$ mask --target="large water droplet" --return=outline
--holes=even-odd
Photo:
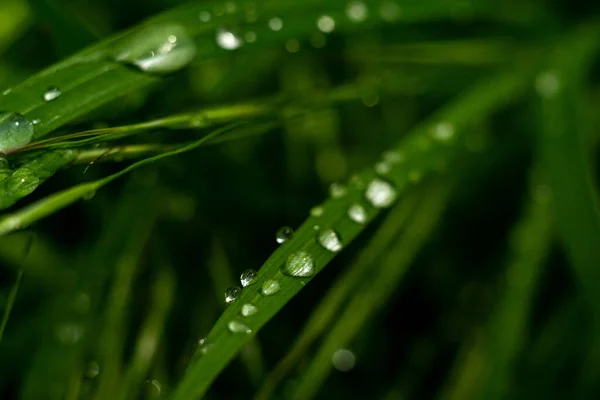
[[[85,376],[89,378],[94,378],[98,375],[100,371],[100,367],[98,363],[94,361],[90,361],[92,362],[87,363],[85,370]]]
[[[265,296],[269,296],[274,294],[278,292],[280,289],[280,285],[278,281],[274,280],[271,279],[264,282],[261,288],[261,294]]]
[[[308,277],[314,275],[314,261],[312,257],[308,252],[304,251],[297,251],[289,256],[284,266],[283,271],[284,274],[296,277]]]
[[[339,349],[335,351],[332,357],[332,363],[334,367],[338,370],[342,372],[347,372],[354,368],[356,362],[356,358],[353,352],[347,349]]]
[[[317,26],[320,31],[324,33],[328,33],[332,32],[335,28],[335,21],[331,16],[327,15],[323,15],[318,18],[317,22]]]
[[[258,309],[255,305],[250,303],[247,303],[242,306],[241,314],[245,317],[251,316],[251,315],[255,314],[258,310]]]
[[[367,18],[368,14],[368,10],[366,5],[361,1],[351,1],[346,8],[346,14],[351,21],[356,22],[362,22]]]
[[[347,189],[345,185],[337,182],[333,182],[329,187],[329,193],[332,198],[339,198],[343,197],[347,193]]]
[[[281,244],[287,241],[293,237],[294,233],[293,229],[289,227],[285,226],[276,231],[276,239],[277,243]]]
[[[233,320],[228,323],[228,328],[230,332],[235,333],[244,333],[249,334],[252,332],[250,328],[243,323],[239,321],[235,320]]]
[[[34,134],[34,125],[26,118],[20,114],[12,112],[0,112],[0,152],[6,152],[26,145],[31,142]]]
[[[163,25],[149,27],[125,39],[117,45],[117,49],[115,53],[115,59],[120,62],[126,62],[134,65],[144,72],[163,74],[174,72],[186,66],[192,61],[196,54],[196,48],[195,44],[182,27],[178,25]]]
[[[243,43],[239,36],[235,33],[233,31],[221,28],[216,31],[216,41],[218,46],[226,50],[234,50],[239,48]]]
[[[60,89],[56,87],[50,87],[43,95],[44,102],[45,101],[51,101],[59,97],[62,93]]]
[[[352,205],[351,205],[349,209],[348,210],[348,215],[351,220],[360,224],[362,224],[366,223],[367,219],[367,215],[366,211],[363,206],[357,203]]]
[[[321,206],[316,206],[310,209],[310,215],[314,217],[318,217],[322,216],[324,212],[324,208]]]
[[[255,283],[257,276],[257,272],[253,269],[248,269],[244,271],[243,271],[240,276],[240,280],[242,287],[246,287],[254,283]]]
[[[33,171],[27,168],[20,168],[12,173],[13,174],[1,182],[1,187],[4,192],[16,197],[23,197],[34,191],[39,186],[39,179]]]
[[[326,229],[318,233],[317,241],[321,246],[330,251],[334,252],[338,252],[343,249],[343,245],[340,236],[332,229]]]
[[[275,17],[271,19],[270,19],[268,23],[270,29],[274,31],[279,31],[281,30],[283,26],[283,22],[281,18]]]
[[[225,297],[225,302],[228,304],[232,303],[238,299],[242,292],[241,288],[237,286],[233,286],[235,287],[231,287],[226,290],[224,295]]]
[[[384,208],[388,207],[393,204],[397,196],[395,188],[389,183],[381,179],[373,179],[369,184],[366,191],[365,195],[367,199],[371,205],[377,208]]]

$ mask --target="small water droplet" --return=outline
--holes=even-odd
[[[207,342],[207,338],[205,337],[201,337],[198,341],[198,346],[204,346]]]
[[[241,295],[242,291],[241,287],[235,286],[231,287],[226,290],[224,295],[226,304],[228,304],[232,303],[237,300],[237,298]]]
[[[365,196],[369,202],[373,207],[380,208],[385,208],[390,206],[395,200],[397,195],[396,191],[392,185],[386,181],[379,179],[373,179],[369,184],[365,192]]]
[[[257,38],[257,36],[255,32],[251,31],[247,31],[244,35],[244,38],[246,42],[251,43],[255,42]]]
[[[256,282],[257,274],[257,272],[253,269],[247,269],[241,273],[240,278],[240,282],[242,286],[242,287],[246,287]]]
[[[291,53],[297,53],[300,49],[300,44],[298,40],[296,39],[288,39],[290,40],[286,41],[285,46],[286,50]]]
[[[454,125],[449,122],[445,121],[437,124],[433,127],[432,132],[432,137],[437,140],[445,142],[451,140],[455,133]]]
[[[332,252],[338,252],[343,249],[343,245],[341,239],[337,232],[332,229],[326,229],[318,233],[317,242],[323,247],[328,250]]]
[[[90,361],[92,362],[87,363],[85,370],[85,376],[88,378],[94,378],[98,375],[100,371],[100,367],[98,363],[94,361]]]
[[[243,43],[239,36],[232,31],[224,28],[217,29],[216,37],[216,41],[218,46],[226,50],[235,50],[239,48]]]
[[[50,87],[43,95],[44,102],[45,101],[51,101],[57,98],[62,94],[61,90],[56,87]]]
[[[383,20],[387,22],[392,22],[398,19],[401,13],[401,9],[399,5],[393,1],[389,0],[385,0],[381,3],[380,10],[380,14]]]
[[[66,323],[57,327],[55,332],[57,340],[61,343],[67,345],[71,345],[75,344],[79,342],[83,336],[83,330],[82,326],[76,323]]]
[[[368,10],[366,5],[361,1],[351,1],[346,8],[346,14],[351,21],[358,23],[363,21],[367,18],[368,14]]]
[[[278,281],[274,280],[268,280],[263,283],[263,284],[261,288],[261,294],[265,296],[269,296],[274,294],[280,290],[280,285]]]
[[[319,33],[314,33],[309,39],[312,46],[317,49],[324,47],[326,44],[326,38],[323,34]]]
[[[392,164],[398,164],[403,162],[405,158],[403,153],[396,151],[387,151],[382,154],[382,158],[383,160]]]
[[[9,88],[9,89],[4,90],[2,93],[3,96],[5,96],[11,93],[12,89]]]
[[[347,189],[345,185],[337,182],[333,182],[329,187],[329,193],[332,198],[340,198],[342,197],[347,193]]]
[[[324,211],[323,207],[321,206],[316,206],[310,209],[310,215],[314,217],[319,217],[323,215]]]
[[[276,242],[280,244],[281,244],[287,241],[292,238],[294,234],[294,230],[288,226],[284,226],[277,230],[276,235]]]
[[[327,15],[323,15],[318,18],[317,22],[317,26],[320,31],[324,33],[331,33],[335,28],[335,21],[331,16]]]
[[[255,305],[250,303],[247,303],[242,306],[241,314],[245,317],[251,316],[251,315],[255,314],[258,310],[258,309]]]
[[[366,211],[363,206],[357,203],[354,204],[349,207],[348,211],[348,215],[351,220],[360,224],[364,224],[367,220],[367,215]]]
[[[369,90],[362,95],[362,100],[363,104],[367,107],[372,107],[376,106],[379,102],[379,95],[377,91],[373,90]]]
[[[313,228],[313,230],[318,231],[320,228],[320,226],[318,225],[314,225]]]
[[[146,386],[147,384],[148,396],[151,398],[158,398],[161,396],[162,392],[162,386],[158,380],[154,379],[153,380],[149,380],[145,381]]]
[[[41,121],[41,119],[37,118],[35,119],[34,119],[31,121],[33,125],[38,125]]]
[[[203,11],[199,13],[198,17],[200,21],[204,22],[208,22],[211,20],[211,16],[210,12],[206,11]]]
[[[283,22],[281,18],[275,17],[271,19],[270,19],[268,23],[270,29],[274,31],[279,31],[281,30],[283,26]]]
[[[311,255],[307,252],[302,250],[294,253],[289,256],[284,266],[283,271],[284,274],[296,277],[308,277],[314,275],[314,261]]]
[[[347,349],[339,349],[334,352],[332,359],[332,363],[334,367],[338,370],[342,372],[347,372],[354,368],[356,362],[356,358],[353,352]]]
[[[228,323],[228,328],[230,332],[235,333],[244,333],[248,334],[252,333],[251,329],[243,323],[239,321],[235,320],[233,320]]]
[[[198,344],[198,351],[203,355],[207,354],[209,350],[213,347],[213,344],[209,343],[207,338],[205,337],[203,337],[199,339]]]
[[[8,177],[1,182],[1,189],[5,192],[16,197],[23,197],[34,191],[39,185],[39,179],[32,170],[23,167],[16,170]]]
[[[561,83],[559,77],[555,71],[547,71],[537,76],[535,83],[535,88],[538,94],[545,99],[549,99],[557,95],[560,90]]]
[[[390,172],[391,168],[391,164],[387,162],[383,161],[379,161],[375,166],[375,170],[378,174],[382,175],[386,175]]]
[[[28,144],[33,139],[34,131],[33,124],[26,118],[20,114],[12,112],[0,112],[0,153],[19,148]]]

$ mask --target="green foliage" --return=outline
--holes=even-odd
[[[425,2],[393,0],[225,2],[193,1],[168,9],[162,1],[132,1],[126,10],[117,1],[74,4],[60,0],[10,0],[0,4],[0,284],[3,318],[0,327],[0,397],[29,399],[254,398],[439,398],[460,399],[597,397],[600,393],[600,311],[594,295],[600,286],[600,212],[598,206],[597,58],[600,50],[600,8],[591,4],[437,0]]]

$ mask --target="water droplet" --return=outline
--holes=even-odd
[[[198,17],[200,21],[204,22],[208,22],[211,20],[211,16],[210,12],[206,11],[203,11],[199,13]]]
[[[229,1],[225,3],[225,11],[230,14],[232,14],[236,12],[237,10],[237,6],[234,1]]]
[[[364,190],[366,186],[364,181],[362,177],[358,175],[354,175],[350,178],[350,182],[353,186],[359,190]]]
[[[257,272],[253,269],[248,269],[244,271],[243,271],[240,276],[240,280],[242,287],[246,287],[256,282],[257,274]]]
[[[1,189],[7,193],[16,197],[23,197],[34,191],[39,186],[39,179],[33,171],[27,168],[19,168],[12,173],[12,175],[2,181],[1,185]]]
[[[365,4],[361,1],[351,1],[346,8],[346,14],[351,21],[356,22],[362,22],[367,18],[368,14],[368,10]]]
[[[158,380],[154,379],[153,380],[149,380],[145,381],[146,385],[148,385],[148,394],[150,398],[158,398],[161,396],[162,392],[162,386]]]
[[[12,89],[9,88],[9,89],[4,90],[2,93],[3,96],[5,96],[11,93]]]
[[[310,209],[310,215],[314,217],[319,217],[323,215],[324,211],[323,207],[321,206],[316,206]]]
[[[537,92],[540,96],[544,98],[549,99],[557,95],[560,90],[561,83],[559,77],[555,71],[547,71],[537,76],[535,83],[535,88]]]
[[[283,269],[284,274],[296,277],[308,277],[314,275],[314,261],[311,255],[307,252],[302,250],[294,253],[289,256],[287,260]]]
[[[397,164],[403,162],[405,158],[403,154],[403,153],[396,151],[387,151],[382,154],[382,158],[383,160],[392,164]]]
[[[67,345],[71,345],[75,344],[79,342],[83,336],[83,329],[81,325],[74,323],[67,323],[61,325],[57,327],[55,332],[57,340],[61,343]]]
[[[43,95],[44,102],[45,101],[51,101],[57,98],[62,94],[61,90],[56,87],[50,87]]]
[[[379,102],[379,95],[377,91],[373,90],[368,91],[362,95],[362,100],[363,104],[367,107],[372,107],[376,106]]]
[[[226,304],[228,304],[232,303],[237,300],[237,298],[241,295],[242,291],[241,287],[236,286],[228,288],[225,292],[225,300]]]
[[[276,231],[276,242],[280,244],[281,244],[287,241],[293,237],[294,233],[293,229],[287,226],[285,226]]]
[[[35,119],[34,119],[31,121],[33,125],[36,125],[40,123],[41,121],[41,119],[37,118]]]
[[[383,20],[387,22],[392,22],[396,20],[400,17],[401,9],[399,5],[393,1],[389,0],[386,0],[381,3],[380,10],[380,14]]]
[[[318,225],[314,225],[313,228],[313,230],[318,231],[320,228],[320,226]]]
[[[100,367],[98,363],[94,361],[90,361],[92,362],[87,363],[85,370],[85,376],[88,378],[94,378],[98,375],[100,371]]]
[[[207,342],[207,338],[205,337],[201,337],[198,341],[198,345],[200,346],[204,346]]]
[[[396,191],[392,185],[386,181],[379,179],[373,179],[369,184],[366,190],[365,196],[371,205],[377,208],[385,208],[390,206],[395,200],[397,195]]]
[[[313,47],[318,49],[324,47],[326,44],[326,38],[323,34],[319,33],[314,33],[310,38],[310,42]]]
[[[283,22],[281,18],[275,17],[271,19],[270,19],[268,23],[270,29],[274,31],[279,31],[281,30],[283,26]]]
[[[274,280],[268,280],[263,283],[263,284],[261,288],[261,293],[265,296],[269,296],[274,294],[280,290],[280,285],[278,281]]]
[[[300,49],[300,44],[298,40],[296,39],[288,39],[290,40],[286,41],[285,46],[286,50],[291,53],[297,53]]]
[[[255,305],[250,303],[247,303],[242,306],[241,314],[245,317],[251,316],[251,315],[255,314],[258,310],[258,309]]]
[[[115,53],[115,59],[120,62],[130,63],[145,72],[161,74],[171,73],[181,69],[190,63],[196,55],[196,47],[194,41],[189,37],[181,26],[175,25],[162,25],[149,27],[141,31],[123,39],[117,46]]]
[[[367,215],[366,211],[363,206],[357,203],[354,204],[349,207],[348,211],[348,215],[351,220],[360,224],[364,224],[367,220]]]
[[[353,352],[347,349],[339,349],[335,351],[332,357],[332,363],[334,367],[338,370],[342,372],[347,372],[353,369],[356,363],[356,358]]]
[[[199,339],[198,344],[198,351],[203,355],[207,354],[209,350],[213,347],[213,344],[209,343],[208,342],[206,337],[203,337]]]
[[[318,237],[317,240],[320,245],[326,249],[332,252],[339,252],[343,247],[341,239],[339,235],[332,229],[326,229],[318,233]]]
[[[383,175],[385,175],[389,173],[391,169],[391,164],[387,162],[383,161],[379,162],[375,165],[375,170],[378,174]]]
[[[340,183],[334,182],[329,187],[329,193],[332,198],[340,198],[344,196],[347,192],[347,189],[345,185]]]
[[[218,46],[226,50],[235,50],[239,48],[243,44],[241,40],[238,35],[231,31],[223,28],[217,29],[216,37],[216,41]]]
[[[320,31],[324,33],[331,33],[335,28],[335,21],[331,16],[327,15],[323,15],[318,18],[317,22],[317,26]]]
[[[433,127],[432,132],[432,137],[437,140],[445,142],[451,140],[455,133],[454,125],[449,122],[445,121],[437,124]]]
[[[31,122],[21,114],[10,112],[0,112],[0,152],[4,152],[24,146],[32,141],[34,133],[34,128]]]
[[[256,33],[252,31],[249,31],[244,34],[244,38],[246,42],[251,43],[255,42],[257,38],[257,37]]]
[[[235,333],[244,333],[249,334],[252,332],[250,328],[243,323],[239,321],[233,320],[228,323],[228,328],[230,332]]]

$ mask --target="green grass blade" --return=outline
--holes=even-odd
[[[17,295],[23,275],[23,270],[22,268],[17,271],[17,275],[8,295],[3,314],[2,320],[0,323],[0,341],[2,340],[4,333],[6,327],[13,307],[16,300]]]

